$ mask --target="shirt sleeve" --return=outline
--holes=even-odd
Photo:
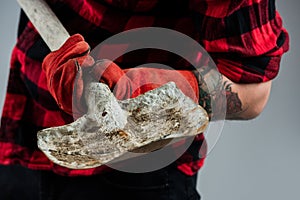
[[[283,25],[282,19],[275,6],[275,0],[241,0],[238,4],[231,3],[239,1],[226,1],[223,6],[220,5],[214,8],[214,4],[207,4],[203,19],[205,28],[202,42],[205,49],[210,53],[220,72],[233,81],[241,83],[252,83],[263,82],[274,79],[278,75],[281,58],[284,53],[288,51],[289,47],[289,36]],[[220,9],[219,13],[214,9]],[[223,14],[226,10],[227,15]]]

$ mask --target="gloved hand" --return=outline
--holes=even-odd
[[[83,95],[84,87],[84,83],[82,77],[82,70],[87,67],[92,66],[94,63],[93,57],[89,56],[90,49],[89,44],[85,42],[83,37],[79,34],[75,34],[68,39],[63,45],[62,47],[57,50],[52,52],[46,56],[42,64],[42,67],[46,75],[48,88],[51,94],[61,109],[73,116],[77,116],[85,112],[86,108],[84,106],[86,105],[81,103]]]
[[[123,70],[115,63],[109,60],[104,59],[96,62],[93,68],[92,73],[96,79],[107,84],[114,93],[117,99],[122,99],[133,98],[148,91],[156,88],[171,81],[175,82],[177,86],[184,94],[188,96],[198,104],[199,91],[198,87],[199,87],[196,77],[193,72],[186,70],[177,70],[154,68],[145,67],[137,68],[132,68]]]
[[[123,70],[114,63],[108,60],[100,60],[95,63],[92,57],[89,56],[90,48],[88,44],[80,34],[75,34],[68,39],[61,48],[47,55],[43,62],[42,67],[46,75],[48,87],[49,91],[54,98],[61,109],[77,118],[86,112],[87,108],[85,107],[84,100],[84,88],[83,71],[87,68],[93,66],[91,74],[96,80],[107,84],[118,99],[123,99],[132,98],[158,87],[170,81],[175,82],[178,87],[188,96],[198,103],[199,90],[198,92],[198,82],[193,72],[186,70],[175,70],[152,68],[134,68]]]

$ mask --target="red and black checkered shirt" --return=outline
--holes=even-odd
[[[200,43],[210,54],[220,72],[233,81],[243,83],[264,82],[272,79],[278,74],[281,55],[288,50],[288,34],[282,26],[282,20],[275,7],[275,0],[159,0],[47,0],[70,34],[81,33],[92,47],[113,35],[122,31],[140,27],[164,27],[184,33]],[[19,164],[32,169],[51,170],[57,173],[70,176],[81,175],[90,175],[102,172],[102,167],[84,170],[71,170],[52,163],[37,147],[36,132],[44,128],[63,125],[73,121],[73,117],[60,110],[56,103],[48,91],[45,75],[41,68],[42,60],[50,51],[26,16],[21,11],[17,43],[12,53],[8,87],[1,121],[0,138],[0,164],[6,165]],[[186,174],[191,175],[198,171],[203,164],[204,158],[199,158],[199,150],[205,138],[200,133],[186,152],[176,161],[178,168]]]

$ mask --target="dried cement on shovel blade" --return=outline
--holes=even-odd
[[[46,155],[50,160],[57,164],[68,168],[77,169],[83,169],[97,167],[121,157],[127,152],[141,152],[160,148],[164,146],[166,142],[160,141],[168,141],[174,138],[181,138],[190,136],[194,136],[205,131],[208,124],[208,117],[206,111],[186,96],[176,87],[175,83],[171,82],[158,88],[132,99],[118,101],[106,85],[101,83],[90,83],[86,96],[89,112],[72,123],[62,126],[45,129],[38,132],[38,146]]]

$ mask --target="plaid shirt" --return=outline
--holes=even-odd
[[[70,34],[81,33],[92,47],[98,44],[105,39],[115,34],[129,29],[141,27],[163,27],[176,30],[185,34],[196,40],[210,53],[220,72],[235,82],[246,83],[261,82],[271,80],[277,75],[282,54],[288,50],[288,34],[282,26],[282,20],[275,7],[275,0],[174,0],[170,1],[160,0],[63,0],[47,0]],[[51,170],[59,174],[71,176],[80,175],[90,175],[100,173],[105,167],[83,170],[71,170],[52,163],[37,147],[36,135],[37,131],[47,127],[59,126],[72,122],[73,118],[59,109],[54,100],[48,91],[45,76],[41,68],[42,60],[50,51],[24,13],[22,11],[20,19],[17,43],[12,53],[8,87],[1,121],[0,138],[0,164],[6,165],[19,164],[32,169]],[[202,133],[195,138],[193,143],[187,151],[176,161],[178,168],[186,174],[191,175],[198,171],[203,164],[204,158],[199,158],[199,148],[205,143]]]

